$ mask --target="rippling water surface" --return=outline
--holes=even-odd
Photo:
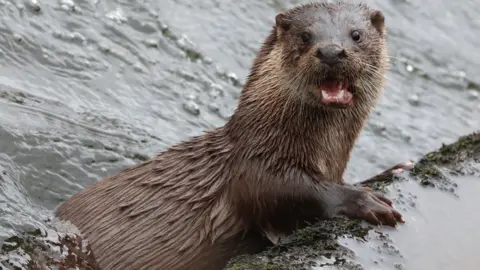
[[[0,240],[18,231],[36,225],[59,203],[87,185],[151,156],[169,145],[225,122],[235,107],[237,98],[256,52],[271,27],[276,12],[301,1],[163,0],[159,1],[93,0],[28,0],[24,2],[0,0]],[[346,176],[347,181],[354,182],[375,174],[395,163],[419,156],[480,127],[480,74],[478,70],[480,63],[480,1],[425,0],[421,1],[391,0],[367,1],[385,13],[388,25],[391,65],[385,94],[356,145]]]

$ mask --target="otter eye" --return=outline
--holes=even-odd
[[[361,35],[359,31],[355,30],[351,32],[351,36],[352,38],[355,42],[359,42],[361,39]]]
[[[304,32],[301,34],[301,38],[304,43],[306,43],[310,42],[311,38],[311,34],[308,32]]]

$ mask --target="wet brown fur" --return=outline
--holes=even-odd
[[[57,215],[72,222],[87,236],[100,266],[104,269],[197,269],[221,269],[230,257],[238,253],[255,251],[266,243],[263,234],[274,236],[286,234],[314,219],[331,217],[339,212],[339,202],[351,196],[338,186],[343,185],[343,175],[352,148],[372,107],[380,95],[386,66],[386,46],[383,38],[372,38],[370,44],[378,73],[360,73],[358,100],[350,109],[335,109],[319,106],[310,101],[313,97],[298,93],[298,80],[292,80],[292,70],[302,70],[307,81],[314,68],[305,61],[293,63],[296,51],[288,51],[286,44],[292,39],[275,26],[257,55],[235,113],[227,124],[169,148],[150,160],[106,178],[74,195],[57,209]],[[286,12],[293,16],[323,4],[308,4]],[[342,4],[332,4],[325,6],[340,13]],[[372,11],[360,4],[357,9],[365,14]]]

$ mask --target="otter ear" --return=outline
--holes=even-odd
[[[289,18],[282,12],[282,13],[277,14],[275,18],[277,28],[283,30],[283,31],[287,31],[289,30],[291,26],[291,22]]]
[[[370,15],[370,19],[373,26],[378,30],[380,34],[383,34],[385,29],[385,18],[382,12],[381,11],[375,10]]]

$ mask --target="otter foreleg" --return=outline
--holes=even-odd
[[[399,222],[403,223],[404,221],[401,214],[392,207],[392,202],[380,193],[364,187],[358,187],[351,185],[341,185],[326,181],[316,184],[308,181],[295,186],[286,187],[286,190],[294,192],[284,193],[277,193],[274,200],[270,194],[261,194],[270,200],[270,208],[275,204],[271,202],[282,201],[286,204],[281,205],[277,205],[277,210],[271,209],[271,211],[285,212],[285,208],[296,206],[287,212],[300,214],[295,220],[291,216],[287,218],[292,222],[303,223],[302,217],[312,216],[317,220],[324,220],[333,218],[337,216],[344,216],[348,218],[363,220],[373,225],[385,225],[395,227]],[[286,234],[275,221],[269,220],[263,222],[260,226],[261,231],[273,244],[277,244]],[[304,215],[307,211],[310,215]],[[293,180],[288,183],[294,183]]]
[[[335,181],[330,181],[320,174],[311,174],[296,168],[291,168],[281,174],[273,174],[260,167],[260,163],[248,162],[241,167],[249,169],[243,171],[241,180],[232,182],[230,187],[231,197],[239,215],[245,219],[247,224],[255,224],[262,233],[274,244],[278,243],[282,237],[311,222],[329,219],[339,216],[344,216],[348,218],[363,220],[374,225],[386,225],[394,227],[400,222],[404,222],[400,213],[392,207],[392,202],[379,193],[364,187],[336,183]]]

